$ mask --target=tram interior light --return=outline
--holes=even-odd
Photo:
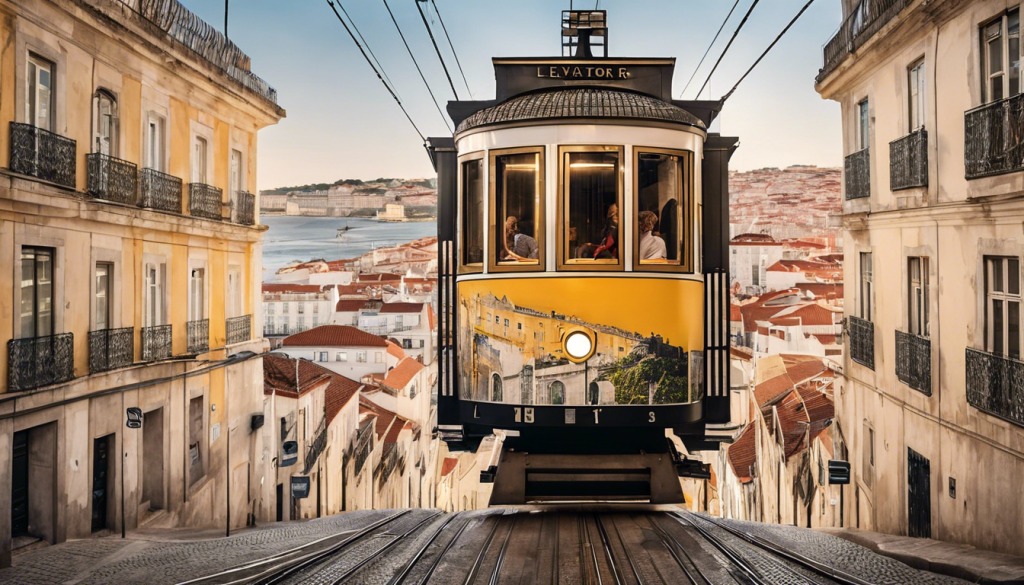
[[[511,163],[504,166],[505,170],[517,170],[536,171],[538,166],[534,163]]]
[[[597,163],[579,162],[569,164],[570,168],[614,168],[615,164],[613,163]]]
[[[579,331],[570,334],[565,343],[566,352],[573,358],[578,359],[584,359],[591,353],[593,346],[592,340],[586,333]]]

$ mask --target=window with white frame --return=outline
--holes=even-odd
[[[925,257],[909,257],[908,262],[908,285],[909,333],[923,337],[929,337],[930,332],[929,323],[929,284],[928,279],[929,259]]]
[[[982,67],[982,103],[994,102],[1020,93],[1020,65],[1021,51],[1019,23],[1019,9],[1015,8],[982,26],[980,32]]]
[[[194,140],[192,158],[192,167],[191,182],[203,184],[207,183],[207,166],[208,144],[206,138],[199,136],[195,136]]]
[[[188,321],[199,321],[205,319],[205,270],[202,268],[193,268],[190,273],[189,286],[189,294]]]
[[[986,350],[991,353],[1015,359],[1020,359],[1022,346],[1024,342],[1022,338],[1022,307],[1020,258],[1007,256],[985,256],[985,288],[986,292],[985,321]]]
[[[115,157],[118,156],[118,121],[117,102],[115,96],[110,92],[104,89],[99,89],[93,96],[93,152]]]
[[[166,273],[166,262],[147,262],[144,267],[145,307],[143,323],[145,327],[163,326],[165,317],[164,296]]]
[[[337,352],[336,355],[336,361],[339,362],[347,362],[347,352]]]
[[[27,76],[26,123],[47,130],[53,130],[54,124],[54,80],[56,72],[56,67],[53,63],[29,52],[27,59]]]
[[[324,351],[320,352],[319,353],[319,361],[322,362],[327,362],[328,360],[328,352]]]
[[[866,148],[870,145],[870,128],[869,105],[868,99],[865,99],[858,103],[857,109],[858,115],[858,150],[862,150]]]
[[[357,362],[360,363],[366,363],[367,361],[367,352],[365,351],[357,351],[356,354]]]
[[[95,300],[94,305],[96,329],[97,331],[111,328],[112,306],[112,292],[111,287],[113,276],[113,264],[106,262],[98,262],[95,266]]]
[[[145,145],[146,151],[145,167],[162,172],[166,170],[164,163],[165,118],[153,112],[149,112],[145,131],[146,137],[146,141]]]
[[[911,64],[908,70],[909,122],[909,129],[911,132],[925,126],[925,80],[924,57]]]
[[[21,250],[21,332],[21,338],[45,337],[54,334],[53,302],[55,249],[41,247],[23,246]]]
[[[873,276],[872,253],[868,252],[862,252],[859,254],[860,264],[860,318],[868,321],[872,321],[873,309]]]

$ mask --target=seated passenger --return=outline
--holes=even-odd
[[[639,258],[641,262],[646,261],[652,261],[665,260],[667,257],[667,248],[664,240],[653,233],[658,224],[658,219],[656,213],[649,211],[642,211],[638,216],[638,228],[640,232],[639,247]]]
[[[593,259],[604,258],[618,259],[618,253],[617,241],[618,233],[618,225],[619,221],[617,204],[612,203],[607,210],[606,221],[602,233],[601,241],[595,247],[592,255]]]
[[[539,256],[539,247],[535,239],[527,235],[520,232],[517,218],[513,216],[509,216],[506,220],[505,225],[505,235],[504,242],[506,255],[503,260],[525,261],[523,260],[538,260]]]

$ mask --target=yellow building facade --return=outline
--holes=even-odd
[[[276,455],[264,415],[260,297],[262,231],[255,199],[257,131],[285,117],[274,90],[250,72],[248,56],[173,0],[0,0],[0,340],[4,345],[0,377],[0,566],[9,565],[12,549],[40,540],[55,542],[146,525],[238,526],[273,516],[272,460]]]

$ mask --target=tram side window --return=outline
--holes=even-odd
[[[686,168],[686,159],[682,155],[659,152],[638,152],[636,167],[636,198],[635,261],[640,265],[659,265],[686,266],[685,234],[689,215],[685,183],[688,179]]]
[[[568,264],[619,264],[621,231],[620,222],[620,200],[619,195],[620,157],[618,151],[584,152],[564,152],[563,164],[565,216],[563,240],[565,256]]]
[[[483,260],[484,194],[483,171],[483,159],[478,159],[462,162],[462,263],[467,266],[476,265],[482,265]]]
[[[495,266],[539,266],[541,254],[542,226],[539,213],[541,192],[542,159],[539,151],[525,152],[519,151],[505,154],[494,153],[492,166],[494,201],[494,245],[492,253]]]

